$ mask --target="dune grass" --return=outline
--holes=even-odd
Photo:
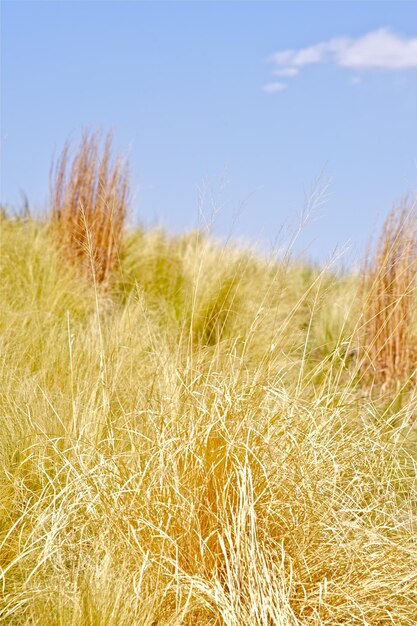
[[[367,259],[364,274],[364,292],[365,300],[362,344],[364,351],[364,375],[368,380],[380,385],[402,385],[414,380],[417,358],[417,338],[415,334],[416,321],[414,311],[417,274],[417,224],[416,201],[410,198],[390,211],[383,226],[374,255]]]
[[[60,242],[64,259],[78,265],[84,273],[96,282],[107,286],[119,258],[122,232],[129,201],[129,177],[127,160],[112,156],[112,137],[110,133],[103,139],[99,131],[85,130],[76,152],[71,154],[71,145],[67,143],[57,161],[51,168],[50,195],[51,220],[57,237]]]
[[[199,231],[172,238],[160,231],[126,233],[109,290],[80,275],[72,263],[64,264],[49,224],[3,216],[1,265],[0,526],[0,622],[18,626],[181,626],[416,625],[417,617],[416,391],[412,386],[399,392],[384,389],[376,396],[365,383],[357,330],[363,321],[360,278],[310,267],[298,262],[278,263],[229,246],[220,246]]]

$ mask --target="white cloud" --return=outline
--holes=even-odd
[[[263,86],[263,91],[269,94],[274,93],[285,90],[287,88],[287,84],[286,83],[278,82],[270,82],[272,83],[268,83]]]
[[[406,37],[395,33],[387,28],[381,28],[357,38],[336,37],[305,48],[281,50],[275,53],[268,59],[276,66],[272,74],[291,77],[297,75],[302,67],[309,65],[328,62],[341,67],[357,70],[368,70],[377,68],[388,70],[403,70],[417,68],[417,37]]]
[[[278,52],[270,56],[269,60],[278,66],[288,66],[288,68],[294,68],[301,67],[305,65],[314,64],[327,60],[330,54],[335,54],[344,49],[350,40],[343,37],[339,37],[304,48],[296,50],[290,49]]]
[[[292,50],[286,50],[279,52],[275,53],[271,56],[269,60],[277,64],[278,65],[287,65],[291,63],[296,53],[296,51]]]
[[[302,66],[310,64],[314,64],[322,61],[324,56],[326,53],[327,44],[323,43],[324,44],[319,44],[309,47],[300,50],[293,55],[292,62],[293,66]]]
[[[295,76],[299,73],[299,69],[295,67],[288,67],[286,68],[278,69],[273,72],[274,75],[287,77],[291,77]]]
[[[381,68],[394,70],[399,69],[417,68],[417,37],[413,38],[402,37],[392,32],[388,29],[384,28],[370,33],[356,40],[354,40],[340,52],[339,63],[342,66],[352,68]]]

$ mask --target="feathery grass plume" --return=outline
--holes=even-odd
[[[113,269],[118,261],[123,226],[126,215],[129,198],[129,186],[128,163],[119,157],[112,159],[112,133],[107,134],[103,142],[100,132],[85,131],[77,151],[71,159],[69,142],[65,145],[63,151],[51,170],[50,199],[52,221],[57,227],[57,232],[67,258],[80,265],[83,271],[97,283],[108,284]]]
[[[415,340],[412,333],[417,271],[417,221],[416,202],[405,202],[399,207],[394,207],[388,215],[381,231],[373,258],[368,253],[363,274],[364,302],[364,320],[362,325],[363,369],[365,379],[384,385],[405,383],[414,373],[417,352]]]

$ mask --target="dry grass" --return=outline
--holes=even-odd
[[[416,447],[410,425],[417,403],[412,394],[387,424],[384,407],[367,397],[348,368],[345,349],[358,318],[351,306],[358,286],[296,264],[283,268],[191,234],[171,239],[160,233],[131,233],[122,261],[123,289],[105,293],[80,280],[73,267],[58,261],[46,227],[4,218],[5,243],[1,260],[0,456],[0,622],[14,626],[412,626],[417,623]]]
[[[366,379],[382,385],[403,384],[409,379],[413,377],[416,364],[416,342],[413,338],[413,318],[417,273],[417,223],[416,202],[406,202],[399,208],[393,208],[385,221],[373,256],[367,259],[364,271],[364,318],[362,326],[363,334],[361,341],[364,354],[363,368]]]
[[[98,283],[108,284],[113,269],[118,260],[123,226],[127,210],[129,194],[129,182],[127,162],[118,157],[112,161],[112,138],[110,133],[103,140],[99,132],[85,132],[78,148],[71,160],[69,143],[67,143],[52,170],[50,199],[52,220],[57,227],[57,233],[67,258],[80,266],[85,273]]]

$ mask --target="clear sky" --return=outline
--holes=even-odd
[[[176,232],[199,224],[199,206],[210,220],[215,207],[215,231],[221,235],[274,243],[284,224],[296,226],[305,200],[320,174],[323,186],[330,180],[324,203],[315,211],[298,244],[317,260],[327,258],[336,247],[349,242],[355,255],[394,202],[417,189],[417,2],[237,2],[29,1],[2,1],[1,105],[1,202],[17,207],[24,191],[33,207],[41,209],[47,206],[49,169],[52,156],[70,135],[76,139],[86,126],[114,129],[117,146],[124,149],[130,146],[134,217],[144,223],[160,222]]]

